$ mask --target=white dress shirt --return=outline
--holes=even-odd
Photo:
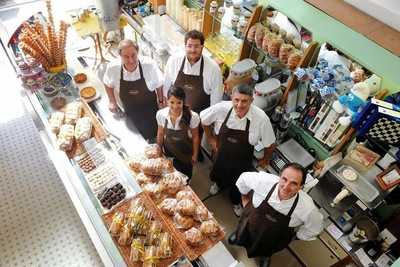
[[[323,215],[318,210],[311,197],[301,190],[299,192],[299,197],[297,205],[291,216],[289,227],[299,227],[296,233],[297,237],[302,240],[313,240],[323,229]],[[252,190],[254,191],[252,202],[253,205],[256,209],[265,199],[268,193],[275,183],[279,182],[279,177],[275,175],[264,172],[243,172],[236,183],[236,185],[241,193],[241,194],[246,195]],[[287,215],[291,208],[295,200],[296,196],[293,197],[287,200],[280,200],[278,193],[278,186],[277,186],[268,201],[268,204],[277,211],[282,214]]]
[[[274,143],[276,139],[269,118],[263,110],[252,104],[247,114],[242,118],[238,117],[234,109],[233,109],[227,122],[227,127],[231,129],[245,130],[246,128],[247,119],[250,119],[249,136],[249,143],[254,146],[260,141],[264,147],[268,147]],[[229,111],[233,106],[231,101],[223,101],[200,112],[200,116],[202,124],[208,126],[214,123],[214,133],[218,135],[223,122]]]
[[[204,60],[203,79],[203,85],[205,93],[210,96],[210,104],[212,105],[222,101],[223,91],[222,76],[221,71],[218,65],[215,61],[211,59],[206,56],[203,56]],[[168,60],[165,69],[164,92],[165,97],[169,89],[175,82],[179,72],[180,68],[185,57],[185,55],[178,55],[176,56],[171,56]],[[190,75],[200,75],[201,60],[199,60],[194,64],[192,66],[186,58],[185,63],[183,70],[184,73]]]
[[[147,57],[140,57],[139,60],[142,67],[143,73],[144,78],[149,91],[154,91],[163,85],[163,76],[157,65],[154,60]],[[122,64],[120,60],[117,60],[108,64],[105,74],[103,78],[103,82],[105,85],[114,89],[114,95],[116,99],[118,105],[121,109],[123,108],[122,103],[119,97],[120,78],[121,68],[121,64]],[[139,66],[132,72],[127,71],[123,66],[123,79],[126,81],[135,81],[141,78],[140,73]]]
[[[169,112],[169,106],[157,111],[156,117],[156,121],[157,119],[158,126],[164,127],[165,126],[165,122],[166,118],[168,122],[167,124],[167,128],[170,129],[177,130],[181,130],[180,123],[182,117],[182,113],[176,120],[175,125],[172,123],[171,118]],[[190,128],[193,129],[199,126],[200,122],[200,118],[198,114],[196,112],[192,111],[191,112]]]

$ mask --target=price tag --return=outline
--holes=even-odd
[[[86,150],[87,151],[91,151],[97,144],[97,139],[96,141],[95,137],[93,137],[89,139],[84,142],[83,141],[83,145]]]

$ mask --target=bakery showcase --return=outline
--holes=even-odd
[[[202,33],[205,37],[203,54],[218,63],[224,79],[220,89],[224,101],[230,101],[238,85],[245,84],[252,88],[253,105],[268,115],[276,139],[268,166],[258,166],[257,161],[263,158],[265,148],[261,141],[255,145],[253,154],[254,170],[278,174],[286,163],[296,162],[306,169],[307,175],[302,191],[312,198],[323,218],[323,230],[312,242],[293,240],[285,249],[299,266],[390,266],[400,255],[399,209],[400,197],[400,84],[395,88],[388,88],[387,76],[367,60],[354,55],[346,47],[338,46],[334,38],[323,38],[318,35],[319,26],[310,24],[293,14],[287,14],[286,4],[280,4],[275,1],[196,1],[109,1],[100,0],[91,5],[81,3],[79,9],[59,10],[55,1],[45,0],[41,8],[1,37],[4,50],[19,80],[23,101],[33,112],[34,120],[40,122],[39,130],[46,135],[47,147],[57,155],[56,161],[63,166],[77,197],[90,221],[90,233],[102,249],[100,257],[107,266],[246,266],[226,241],[233,229],[219,208],[208,206],[214,196],[199,194],[200,187],[196,179],[196,172],[208,172],[209,167],[197,167],[194,162],[193,181],[174,167],[174,159],[165,155],[163,148],[143,138],[121,110],[110,114],[103,77],[108,64],[120,57],[119,42],[124,39],[134,40],[140,48],[139,55],[151,58],[164,73],[169,58],[184,51],[185,33],[194,29]],[[200,149],[205,162],[211,162],[214,155],[204,133]],[[310,0],[296,4],[311,6]],[[278,266],[272,255],[272,266]]]

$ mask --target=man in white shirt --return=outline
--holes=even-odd
[[[182,88],[185,90],[186,98],[186,102],[196,114],[208,107],[221,101],[223,93],[221,70],[215,61],[207,57],[202,55],[202,52],[204,44],[204,37],[202,33],[193,29],[185,34],[185,55],[170,56],[165,68],[164,95],[165,97],[172,84],[173,86]]]
[[[142,58],[139,60],[138,56],[139,48],[136,43],[130,40],[122,40],[118,48],[120,56],[120,61],[111,63],[107,67],[103,80],[109,100],[109,108],[111,112],[117,112],[119,108],[124,110],[145,140],[155,138],[157,131],[157,124],[155,118],[158,106],[163,104],[163,96],[162,87],[163,81],[161,72],[155,62],[149,58]]]
[[[245,84],[239,84],[232,89],[232,101],[224,101],[214,105],[202,111],[200,114],[201,121],[208,141],[212,148],[214,159],[214,163],[210,175],[211,180],[214,182],[210,189],[210,194],[214,195],[217,194],[220,188],[226,187],[230,187],[230,196],[235,214],[239,217],[241,212],[240,197],[240,193],[234,185],[240,174],[246,171],[250,171],[254,169],[252,164],[253,160],[254,146],[260,141],[264,148],[264,156],[259,162],[260,166],[265,167],[268,163],[271,156],[275,138],[274,132],[268,116],[259,108],[252,104],[253,98],[253,91],[251,87]],[[210,129],[212,124],[214,124],[214,129]]]
[[[242,203],[245,208],[238,225],[236,232],[229,237],[229,243],[246,247],[248,257],[270,257],[272,254],[281,250],[287,246],[295,235],[302,240],[313,240],[323,229],[323,216],[318,210],[310,196],[303,192],[301,188],[305,181],[306,173],[302,166],[296,163],[288,163],[282,169],[279,177],[275,175],[264,172],[246,172],[241,175],[236,183],[236,185],[242,195]]]

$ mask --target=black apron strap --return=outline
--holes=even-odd
[[[140,61],[138,61],[138,64],[140,76],[138,80],[143,79],[144,77],[142,67]],[[123,66],[124,68],[123,64],[121,64],[120,79],[120,81],[123,81]]]
[[[204,64],[204,59],[202,55],[201,60],[200,71],[199,76],[203,76]]]
[[[288,214],[287,215],[288,217],[292,217],[291,216],[295,209],[297,205],[299,197],[299,196],[298,192],[295,200]]]
[[[265,199],[265,201],[268,201],[272,194],[278,184],[279,183],[275,183],[268,193]]]
[[[144,79],[144,77],[142,67],[140,61],[138,61],[139,67],[140,78],[138,79]]]
[[[184,56],[181,66],[179,71],[182,72],[183,72],[184,64],[185,66],[186,56]]]
[[[229,111],[222,124],[221,126],[221,128],[224,124],[225,126],[230,116],[233,109],[233,106]]]
[[[124,68],[123,64],[121,64],[120,77],[120,81],[123,81],[123,68]]]
[[[204,59],[202,55],[200,64],[200,69],[199,76],[203,76],[204,66]],[[184,56],[184,58],[179,70],[181,72],[183,72],[184,67],[186,59],[186,56]]]
[[[247,117],[246,130],[247,133],[249,131],[250,121]]]

